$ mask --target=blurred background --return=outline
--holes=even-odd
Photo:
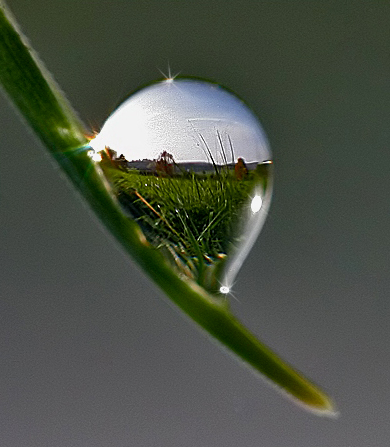
[[[171,307],[160,292],[123,253],[72,190],[41,145],[21,121],[4,96],[0,97],[1,162],[0,169],[0,445],[6,447],[106,447],[236,447],[387,447],[390,437],[389,269],[390,63],[390,3],[381,1],[171,1],[77,1],[13,0],[10,5],[26,35],[87,125],[97,130],[120,100],[142,84],[161,77],[159,70],[204,77],[227,86],[248,102],[260,118],[273,148],[276,176],[273,202],[266,225],[239,275],[234,290],[233,310],[259,337],[333,396],[342,415],[336,420],[320,418],[298,408],[225,353]]]

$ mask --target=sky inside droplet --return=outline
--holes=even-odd
[[[90,143],[97,152],[107,147],[116,151],[118,156],[123,154],[128,161],[147,159],[152,160],[158,159],[161,153],[165,151],[171,154],[176,162],[212,162],[211,156],[216,164],[235,163],[240,156],[247,162],[261,162],[271,158],[267,139],[256,116],[243,102],[231,93],[215,84],[196,80],[177,80],[157,83],[138,91],[130,97],[108,118],[101,131]]]

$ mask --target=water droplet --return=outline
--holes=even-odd
[[[178,272],[191,278],[211,292],[226,294],[230,291],[235,277],[263,225],[270,204],[272,185],[272,169],[271,154],[265,134],[257,118],[244,102],[228,91],[215,84],[199,80],[181,78],[166,82],[155,83],[136,92],[121,104],[107,120],[99,134],[90,141],[92,159],[99,165],[124,213],[138,223],[146,239],[159,250]]]

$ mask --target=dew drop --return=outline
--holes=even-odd
[[[270,204],[272,185],[272,162],[268,141],[257,118],[244,102],[229,91],[215,84],[199,80],[181,78],[174,80],[156,83],[137,91],[122,103],[107,120],[98,135],[90,141],[91,159],[98,165],[126,215],[137,222],[147,241],[162,253],[172,267],[214,293],[228,294],[237,273],[254,243],[263,224]]]

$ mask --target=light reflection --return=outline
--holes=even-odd
[[[95,150],[89,150],[87,153],[87,154],[92,160],[96,162],[100,162],[102,160],[102,156],[100,152],[96,152]]]
[[[228,294],[230,290],[231,289],[227,286],[221,286],[220,288],[220,292],[223,294]]]
[[[259,195],[257,195],[252,199],[251,204],[251,209],[252,213],[256,213],[261,209],[263,200],[262,201],[262,197]]]

